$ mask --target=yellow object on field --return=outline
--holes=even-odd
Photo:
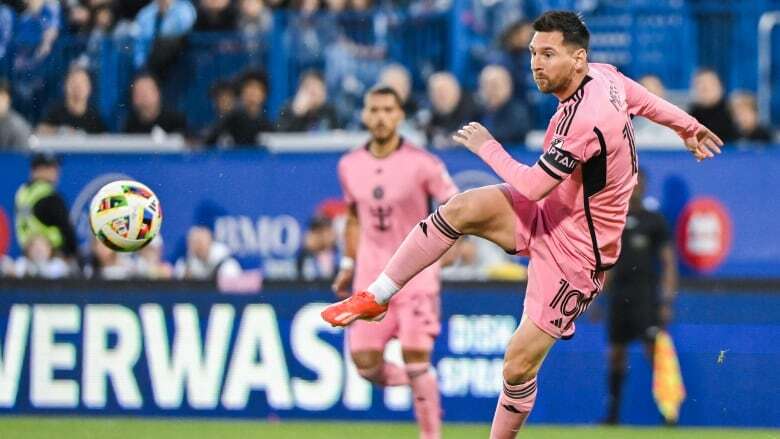
[[[680,407],[686,396],[686,392],[682,378],[678,357],[672,340],[668,332],[661,330],[655,338],[655,349],[653,371],[653,395],[659,410],[668,423],[677,423]]]
[[[494,265],[489,267],[487,271],[487,276],[489,280],[512,281],[523,281],[527,280],[527,268],[524,266],[519,264],[508,262]]]

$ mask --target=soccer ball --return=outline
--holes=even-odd
[[[155,194],[146,186],[136,181],[128,180],[119,180],[107,184],[99,190],[90,203],[89,218],[91,229],[96,238],[113,251],[128,252],[139,250],[152,241],[159,231],[162,220],[162,213],[160,204]]]

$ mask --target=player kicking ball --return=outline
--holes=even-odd
[[[687,113],[654,95],[607,64],[587,63],[589,32],[577,13],[551,10],[534,21],[535,34],[530,44],[532,73],[540,91],[554,95],[561,101],[548,126],[544,142],[547,149],[534,166],[527,166],[515,161],[481,124],[469,123],[453,137],[481,158],[507,183],[473,190],[455,196],[435,214],[425,219],[408,235],[378,278],[363,292],[325,309],[321,316],[332,325],[346,325],[356,319],[373,319],[388,309],[389,299],[415,275],[442,256],[462,233],[475,235],[491,240],[508,251],[530,256],[529,272],[522,319],[506,350],[503,373],[504,383],[493,420],[490,438],[514,438],[533,408],[537,393],[537,373],[555,340],[573,337],[576,318],[583,313],[601,289],[605,273],[617,260],[630,197],[637,180],[638,165],[633,137],[631,115],[639,115],[675,130],[696,159],[703,160],[720,152],[721,140]]]
[[[458,192],[441,161],[433,155],[406,142],[396,130],[404,118],[400,97],[391,87],[377,86],[365,95],[362,119],[371,134],[371,140],[363,147],[346,154],[339,162],[338,173],[343,193],[349,208],[345,231],[345,256],[333,286],[334,291],[341,298],[348,297],[350,284],[358,291],[364,291],[381,272],[405,237],[429,211],[429,200],[446,201]],[[441,411],[437,379],[431,368],[431,353],[435,338],[440,332],[439,304],[439,268],[432,259],[404,280],[405,287],[379,305],[365,292],[352,297],[359,303],[373,306],[365,316],[348,310],[333,309],[328,313],[342,325],[352,323],[347,332],[348,347],[359,375],[380,386],[410,385],[412,391],[415,416],[420,427],[420,439],[437,439],[441,437]],[[405,367],[383,361],[385,346],[393,337],[400,340]],[[380,322],[353,321],[359,317]]]

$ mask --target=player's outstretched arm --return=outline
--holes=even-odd
[[[543,170],[538,165],[530,167],[514,160],[503,148],[486,128],[477,122],[471,122],[460,129],[453,137],[456,142],[463,145],[476,154],[494,170],[496,174],[530,200],[541,200],[561,182],[560,178],[554,178]]]
[[[721,152],[720,147],[723,146],[723,141],[709,129],[701,124],[692,116],[664,99],[653,94],[640,84],[623,75],[628,113],[643,116],[654,122],[665,126],[675,131],[682,138],[687,149],[699,160],[712,158]]]

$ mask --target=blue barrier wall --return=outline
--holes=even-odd
[[[72,207],[72,216],[85,242],[89,232],[85,212],[90,198],[103,183],[124,176],[140,180],[157,192],[165,212],[162,233],[165,238],[166,256],[171,260],[184,253],[184,234],[193,223],[214,226],[217,239],[226,242],[247,268],[262,265],[268,275],[284,277],[289,274],[308,219],[322,201],[341,198],[336,173],[339,154],[269,154],[261,152],[232,152],[226,153],[170,154],[98,154],[66,155],[63,161],[61,191]],[[640,154],[640,163],[648,173],[648,194],[660,202],[660,210],[674,227],[686,205],[700,197],[713,197],[722,206],[731,223],[731,243],[721,264],[715,267],[711,275],[734,277],[777,277],[780,273],[780,224],[777,220],[780,189],[774,182],[776,175],[780,175],[780,151],[746,152],[729,150],[715,160],[698,163],[683,153],[645,152]],[[479,159],[467,152],[460,150],[440,154],[461,189],[498,182],[497,178]],[[21,155],[0,154],[0,207],[11,217],[14,191],[28,176],[27,158]],[[521,152],[515,155],[526,163],[534,163],[537,153]],[[10,252],[16,256],[19,252],[14,243]]]
[[[171,292],[145,290],[117,292],[87,289],[71,293],[11,290],[0,294],[0,333],[2,360],[0,371],[0,414],[62,414],[242,417],[259,419],[300,418],[407,420],[411,418],[409,390],[378,391],[359,378],[343,357],[343,331],[333,329],[319,319],[319,310],[333,298],[326,290],[266,288],[261,296],[233,296],[193,291]],[[677,304],[677,321],[670,329],[677,346],[688,397],[682,408],[680,422],[685,425],[780,426],[780,347],[776,341],[780,335],[780,294],[722,294],[683,292]],[[450,290],[443,293],[443,331],[435,346],[434,363],[437,367],[446,421],[490,421],[501,384],[501,359],[504,345],[515,328],[521,311],[522,294],[506,287],[495,286],[478,291]],[[587,315],[580,320],[575,338],[556,344],[540,374],[540,394],[530,423],[592,423],[602,419],[606,394],[606,349],[604,326],[590,322]],[[637,345],[630,355],[631,366],[623,406],[623,422],[658,425],[660,419],[650,396],[650,371]]]

